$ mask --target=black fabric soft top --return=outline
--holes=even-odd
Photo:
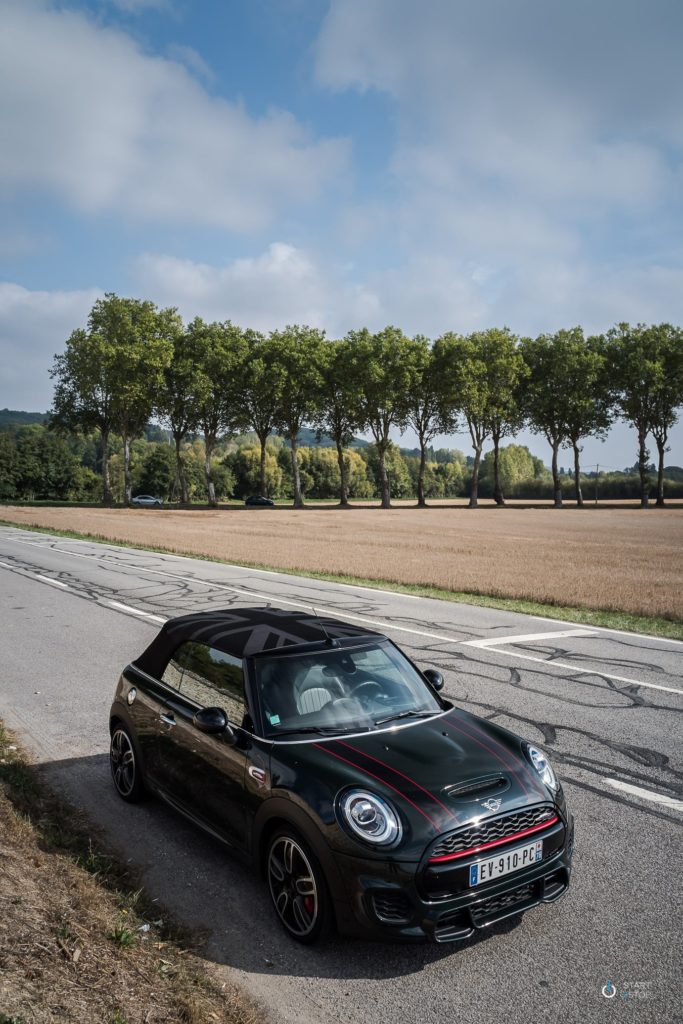
[[[194,613],[168,620],[162,627],[157,637],[134,663],[141,670],[159,679],[171,656],[180,644],[188,640],[199,641],[240,659],[266,651],[324,640],[328,637],[335,638],[369,636],[382,636],[375,631],[330,618],[318,616],[311,612],[296,612],[270,607],[254,608],[234,608]]]

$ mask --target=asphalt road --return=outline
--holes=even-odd
[[[143,867],[147,887],[183,921],[207,930],[206,958],[251,995],[274,1021],[363,1024],[442,1024],[446,1022],[631,1021],[665,1024],[681,1019],[681,832],[683,801],[680,713],[683,708],[683,644],[522,615],[135,550],[0,528],[0,715],[18,732],[52,779],[108,833],[125,855]],[[163,619],[186,611],[263,603],[315,609],[374,626],[394,638],[419,665],[438,667],[446,677],[446,694],[461,706],[511,728],[549,751],[577,820],[573,884],[559,904],[541,907],[459,946],[397,946],[339,939],[310,951],[291,942],[278,928],[262,883],[230,858],[221,846],[156,801],[130,808],[115,797],[107,770],[107,712],[120,669],[143,650]],[[601,993],[608,981],[617,989],[611,1000]]]

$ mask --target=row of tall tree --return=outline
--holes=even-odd
[[[206,485],[209,503],[216,504],[211,458],[221,436],[244,430],[254,431],[260,445],[260,490],[267,494],[266,442],[275,430],[289,443],[295,508],[304,505],[297,442],[304,425],[330,436],[336,445],[340,479],[340,504],[348,505],[348,479],[344,451],[357,431],[371,434],[377,453],[382,508],[389,508],[391,494],[387,460],[392,432],[413,428],[419,443],[418,504],[426,504],[424,481],[427,448],[437,435],[453,433],[467,425],[474,453],[469,505],[477,506],[479,470],[485,442],[493,443],[495,501],[504,504],[499,468],[500,442],[527,427],[546,438],[551,448],[555,506],[563,505],[557,453],[564,446],[573,447],[576,501],[581,506],[580,452],[586,436],[603,436],[618,416],[636,427],[642,505],[647,507],[649,490],[647,437],[653,435],[659,455],[657,504],[663,504],[663,473],[668,434],[683,403],[683,330],[669,325],[618,325],[603,335],[585,337],[581,327],[520,339],[504,327],[463,335],[447,332],[432,344],[425,336],[408,337],[391,325],[374,334],[364,327],[332,342],[316,327],[291,325],[267,335],[226,322],[207,323],[197,317],[185,327],[176,309],[157,309],[153,303],[108,294],[94,304],[86,328],[74,331],[51,369],[55,384],[53,423],[59,430],[99,431],[102,441],[103,501],[112,501],[107,454],[112,431],[123,438],[125,501],[131,500],[130,443],[154,416],[168,427],[175,443],[178,491],[184,503],[189,499],[181,448],[189,435],[200,432],[204,440]]]
[[[43,423],[4,422],[0,410],[0,501],[97,502],[101,499],[101,441],[97,433],[60,436]],[[387,452],[386,463],[393,498],[416,498],[420,471],[426,499],[469,498],[474,459],[455,449],[429,449],[423,467],[418,450],[401,449],[394,443]],[[150,423],[142,436],[131,443],[131,471],[133,494],[153,494],[172,504],[178,500],[176,453],[166,431]],[[260,475],[260,447],[253,433],[221,438],[213,457],[211,473],[218,502],[243,498],[258,491]],[[553,484],[549,469],[525,447],[511,443],[499,447],[499,484],[508,498],[533,500],[552,498]],[[312,444],[309,432],[303,433],[298,451],[301,489],[305,499],[339,499],[340,480],[337,452],[325,443]],[[380,496],[378,453],[373,443],[344,449],[349,499],[374,500]],[[271,498],[292,501],[291,449],[278,434],[268,437],[266,457],[267,491]],[[581,479],[590,499],[632,499],[639,494],[638,466],[621,471],[584,474]],[[194,434],[182,447],[182,461],[191,503],[206,502],[205,454],[202,436]],[[109,465],[114,502],[123,502],[123,443],[118,434],[112,434]],[[479,495],[489,499],[493,494],[493,449],[488,447],[480,465]],[[666,466],[664,483],[667,497],[683,498],[683,467]],[[574,488],[572,469],[559,468],[563,487]]]

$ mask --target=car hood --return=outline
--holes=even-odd
[[[323,787],[332,803],[340,790],[353,786],[369,789],[389,800],[400,812],[416,839],[422,842],[481,818],[552,800],[551,796],[525,758],[519,737],[501,728],[454,708],[446,714],[415,724],[335,739],[322,738],[314,743],[290,745],[288,755],[279,744],[277,757],[295,758],[299,783],[305,774],[317,795],[316,802],[320,808]]]

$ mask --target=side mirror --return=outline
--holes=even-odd
[[[443,689],[444,685],[444,679],[442,674],[438,671],[434,669],[426,669],[423,673],[424,676],[435,691],[439,691]]]
[[[217,707],[208,707],[197,711],[193,717],[193,723],[197,729],[206,734],[225,734],[225,739],[230,743],[234,743],[236,738],[224,710]]]

